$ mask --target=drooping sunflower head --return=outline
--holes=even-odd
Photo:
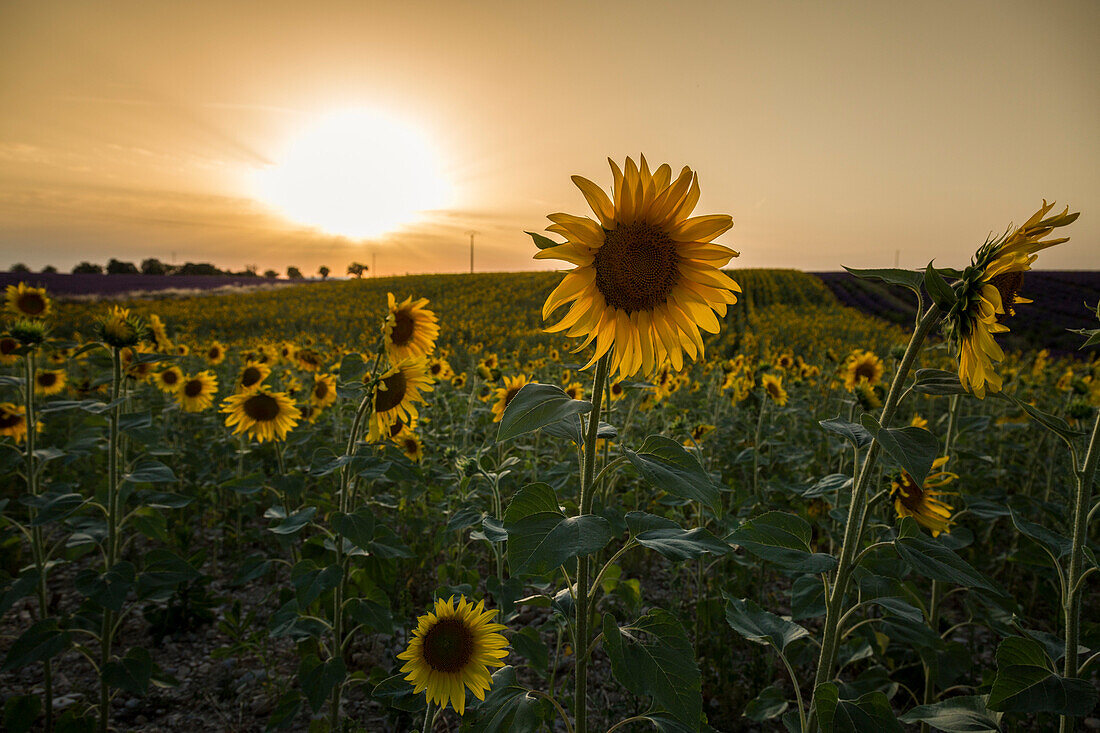
[[[502,387],[496,389],[492,396],[495,402],[492,407],[492,411],[494,415],[494,422],[500,422],[507,407],[523,387],[534,381],[526,375],[520,374],[515,376],[506,376]]]
[[[285,440],[286,436],[295,426],[301,417],[301,413],[287,394],[282,392],[273,392],[263,386],[252,391],[235,394],[224,400],[221,411],[227,414],[226,425],[234,428],[234,435],[246,433],[249,437],[262,443],[268,440]]]
[[[770,399],[780,406],[785,405],[788,400],[788,394],[782,385],[782,376],[768,373],[763,375],[761,379],[761,385]]]
[[[246,362],[238,375],[236,382],[236,391],[242,393],[252,391],[259,388],[266,378],[270,375],[271,371],[270,367],[265,364],[261,364],[257,362]]]
[[[173,393],[179,389],[185,379],[182,370],[177,366],[172,366],[156,374],[154,381],[157,387],[162,391],[168,393]]]
[[[399,304],[392,293],[388,293],[388,315],[382,326],[382,331],[386,350],[391,360],[395,362],[408,357],[427,356],[433,352],[439,333],[438,320],[434,312],[426,308],[429,301],[426,297],[415,300],[410,296]]]
[[[328,374],[317,374],[314,379],[314,383],[310,391],[310,403],[315,409],[320,410],[326,408],[334,403],[336,399],[336,379],[334,375]]]
[[[218,341],[215,341],[206,349],[205,354],[206,358],[209,364],[214,365],[220,364],[225,358],[225,348],[223,344]]]
[[[150,337],[156,350],[165,353],[169,353],[174,351],[175,347],[168,335],[166,326],[157,314],[150,314],[148,323],[150,332]]]
[[[507,655],[508,641],[501,632],[506,630],[505,626],[492,622],[497,612],[484,610],[484,600],[474,605],[461,596],[456,606],[453,596],[447,600],[437,599],[433,611],[420,616],[405,651],[396,656],[405,662],[400,671],[407,674],[405,679],[414,686],[414,695],[426,690],[427,699],[443,708],[450,704],[459,715],[464,714],[466,689],[470,690],[479,701],[492,686],[490,668],[504,666],[503,660]]]
[[[951,515],[952,507],[942,501],[938,497],[950,492],[936,490],[956,479],[957,474],[940,470],[949,459],[945,456],[936,459],[933,463],[933,471],[927,478],[922,486],[918,486],[910,475],[904,472],[892,481],[891,492],[896,512],[899,517],[911,517],[920,525],[930,530],[935,537],[942,532],[949,532],[952,525]]]
[[[423,357],[411,357],[403,360],[384,373],[374,388],[373,409],[370,421],[369,440],[374,443],[383,438],[398,419],[407,424],[414,422],[418,415],[416,403],[425,401],[421,393],[433,390],[432,380],[427,370],[427,360]]]
[[[65,389],[67,378],[67,373],[63,370],[39,370],[35,376],[35,392],[40,395],[45,396],[49,396],[57,394]]]
[[[564,317],[546,331],[565,331],[568,337],[584,337],[576,352],[595,342],[595,353],[586,368],[610,352],[609,373],[626,378],[642,370],[647,376],[669,361],[677,371],[682,370],[685,352],[692,359],[703,356],[703,344],[699,329],[716,334],[729,304],[735,303],[740,287],[719,269],[739,253],[711,241],[733,226],[729,215],[690,216],[699,199],[698,178],[687,166],[674,181],[667,163],[652,173],[643,155],[640,166],[627,157],[625,170],[609,159],[613,175],[612,197],[589,180],[576,175],[572,178],[596,215],[596,219],[565,214],[551,214],[548,231],[565,237],[566,242],[542,248],[535,258],[564,260],[576,265],[548,297],[541,313],[546,320],[561,306],[572,303]]]
[[[881,380],[884,370],[882,359],[872,352],[856,349],[847,358],[844,369],[845,381],[845,388],[850,392],[854,391],[859,384],[866,383],[870,386],[877,385]]]
[[[996,369],[996,364],[1004,360],[1004,352],[996,342],[994,334],[1010,331],[1004,321],[1015,314],[1015,304],[1032,302],[1019,295],[1025,273],[1036,259],[1039,251],[1068,241],[1068,237],[1043,240],[1056,229],[1067,225],[1078,219],[1079,213],[1069,213],[1068,207],[1060,214],[1046,216],[1055,206],[1044,201],[1042,207],[1020,227],[1012,228],[1000,237],[988,240],[978,251],[955,287],[957,300],[945,318],[947,334],[958,355],[960,380],[964,388],[983,399],[986,391],[999,392],[1003,381]]]
[[[48,296],[45,288],[37,288],[29,286],[23,281],[15,285],[8,285],[6,289],[6,297],[5,308],[12,316],[31,318],[43,318],[49,315],[52,309],[52,302]]]
[[[212,371],[205,370],[195,375],[183,378],[179,388],[173,393],[183,412],[200,412],[212,406],[218,385],[217,378]]]
[[[11,403],[0,403],[0,436],[7,436],[12,438],[17,444],[22,442],[26,437],[27,431],[27,422],[24,405],[17,406]]]

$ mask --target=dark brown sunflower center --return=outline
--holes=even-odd
[[[407,438],[404,442],[404,448],[405,452],[412,453],[417,453],[419,446],[416,440],[411,438]]]
[[[474,638],[472,632],[462,621],[455,619],[444,619],[438,621],[423,637],[422,653],[425,661],[433,670],[445,673],[455,673],[463,670],[473,656],[474,646]]]
[[[504,398],[504,407],[506,408],[518,393],[521,388],[511,388],[506,391]]]
[[[438,375],[442,370],[442,364],[438,363],[433,363],[430,367],[430,373],[433,375]]]
[[[188,397],[193,398],[198,396],[202,393],[203,387],[202,381],[197,379],[192,379],[187,382],[183,388],[184,394]]]
[[[1006,315],[1011,316],[1015,315],[1014,307],[1018,293],[1023,283],[1023,272],[1019,271],[1011,271],[993,276],[990,280],[990,284],[997,288],[1000,295],[1003,307]]]
[[[15,351],[19,345],[15,339],[8,337],[0,338],[0,355],[7,355]]]
[[[391,438],[396,436],[404,429],[405,425],[403,420],[398,416],[390,427],[389,434]]]
[[[45,372],[38,375],[37,380],[39,386],[45,388],[49,388],[55,385],[58,379],[58,375],[52,372]]]
[[[273,397],[267,394],[259,393],[250,397],[245,402],[243,407],[246,415],[257,422],[269,422],[275,420],[281,412],[279,402]]]
[[[854,372],[856,379],[866,379],[869,381],[875,378],[875,371],[874,364],[866,361],[864,361],[856,365]]]
[[[908,474],[903,474],[898,481],[898,485],[897,496],[905,507],[911,511],[917,512],[923,507],[924,493],[922,488],[917,486]]]
[[[319,355],[314,352],[306,350],[304,350],[297,355],[299,359],[303,364],[310,365],[317,365],[320,361]]]
[[[666,302],[679,279],[679,257],[675,244],[665,231],[649,224],[637,223],[606,231],[604,243],[595,253],[596,286],[610,306],[625,310],[628,314],[636,311],[649,310]]]
[[[171,371],[167,371],[162,374],[162,381],[167,384],[176,384],[179,378],[177,374]]]
[[[415,322],[411,315],[405,310],[399,310],[395,315],[395,321],[391,335],[391,339],[394,344],[400,346],[407,344],[411,339],[415,329]]]
[[[39,315],[46,310],[47,303],[45,299],[41,294],[34,292],[28,292],[21,295],[17,301],[17,307],[23,314],[34,316]]]
[[[770,396],[777,399],[780,395],[781,389],[780,385],[774,382],[768,382],[766,385],[766,389]]]
[[[263,375],[261,371],[254,367],[248,367],[242,372],[241,379],[241,385],[244,387],[250,387],[261,381]]]
[[[208,350],[208,359],[217,359],[221,354],[221,350],[215,347]]]
[[[322,381],[317,383],[314,388],[314,393],[317,398],[322,398],[326,397],[329,392],[327,383]]]
[[[19,426],[23,421],[23,416],[19,414],[10,412],[4,410],[0,412],[0,429],[9,429]]]
[[[611,385],[611,393],[614,395],[618,395],[622,394],[623,390],[621,383],[615,383]]]
[[[382,384],[386,390],[377,390],[375,397],[375,411],[380,413],[388,411],[400,405],[406,394],[407,388],[407,381],[403,372],[399,371],[383,379]]]

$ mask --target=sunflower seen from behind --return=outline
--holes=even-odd
[[[421,393],[433,390],[432,380],[428,372],[427,360],[421,356],[402,360],[382,375],[374,389],[372,414],[370,419],[368,440],[375,443],[389,434],[389,430],[399,420],[406,424],[414,423],[418,416],[416,403],[425,401]]]
[[[251,438],[261,442],[279,440],[285,440],[286,436],[297,424],[302,414],[288,395],[282,392],[275,392],[262,386],[252,391],[235,394],[224,400],[221,411],[227,414],[226,425],[234,428],[233,435],[247,434]]]
[[[1070,224],[1078,218],[1079,213],[1070,213],[1067,206],[1062,213],[1046,217],[1055,205],[1044,202],[1042,206],[1025,223],[1002,236],[987,242],[977,252],[955,287],[956,301],[947,315],[947,333],[958,355],[960,381],[965,389],[982,399],[987,391],[1000,392],[1003,381],[995,367],[1006,357],[993,335],[1011,330],[1003,322],[1015,314],[1015,304],[1033,302],[1019,295],[1026,273],[1036,259],[1039,251],[1068,241],[1068,237],[1043,240],[1056,229]]]
[[[391,361],[396,362],[406,358],[428,356],[434,349],[439,333],[438,319],[434,313],[426,307],[430,301],[426,298],[421,298],[414,301],[411,296],[399,303],[392,293],[388,293],[388,315],[382,326],[383,337],[386,351]]]
[[[419,617],[407,647],[397,658],[405,662],[400,671],[414,687],[414,694],[425,692],[427,701],[444,709],[448,704],[461,716],[465,711],[466,688],[479,700],[483,700],[492,683],[490,668],[504,666],[503,660],[507,655],[508,641],[502,633],[507,627],[492,621],[498,611],[484,609],[484,601],[479,601],[476,606],[461,595],[456,605],[453,596],[446,600],[438,599],[432,611]]]
[[[204,411],[212,405],[217,392],[218,383],[217,378],[211,370],[205,370],[194,375],[186,377],[182,380],[179,389],[174,392],[174,396],[183,411],[192,413]]]
[[[683,368],[685,353],[690,359],[703,358],[703,342],[699,329],[716,334],[729,305],[736,303],[740,286],[719,269],[739,253],[712,241],[733,226],[730,215],[691,216],[700,196],[697,175],[686,166],[675,180],[667,163],[652,173],[643,155],[639,166],[629,157],[623,170],[610,158],[614,186],[610,197],[592,181],[579,176],[572,176],[597,218],[551,213],[549,231],[567,239],[564,243],[545,242],[534,258],[563,260],[576,266],[548,296],[541,316],[547,320],[561,306],[570,305],[563,318],[545,330],[583,339],[575,352],[595,343],[595,352],[585,369],[609,353],[609,373],[624,379],[640,371],[649,376],[668,361],[677,372]]]

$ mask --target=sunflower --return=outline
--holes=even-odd
[[[289,363],[295,361],[297,349],[294,345],[288,342],[284,342],[279,348],[277,353],[282,360]]]
[[[912,517],[917,523],[931,531],[934,537],[943,532],[950,532],[952,507],[935,497],[950,493],[935,490],[958,478],[956,474],[945,471],[936,471],[949,461],[946,455],[935,460],[932,465],[933,471],[924,482],[923,487],[918,487],[913,479],[908,473],[904,472],[891,483],[891,494],[898,517]]]
[[[151,333],[151,338],[157,351],[164,352],[168,352],[174,350],[174,346],[167,334],[166,326],[157,314],[150,314],[148,321],[149,328]]]
[[[451,378],[451,383],[454,388],[460,389],[466,385],[467,379],[467,375],[465,371],[461,373],[456,375]]]
[[[782,377],[778,375],[768,374],[764,374],[761,380],[761,384],[767,394],[777,405],[781,406],[785,405],[788,400],[788,394],[782,386]]]
[[[51,300],[47,297],[46,288],[29,287],[25,282],[21,282],[16,285],[8,285],[6,289],[6,300],[5,307],[8,312],[17,317],[42,318],[50,314],[51,310]]]
[[[625,390],[622,381],[615,381],[611,383],[609,390],[611,402],[617,401],[621,399],[625,396]]]
[[[584,400],[584,386],[579,382],[572,382],[564,388],[565,393],[573,400]]]
[[[49,396],[57,394],[65,389],[67,378],[67,373],[63,370],[39,370],[35,376],[35,392],[40,395],[45,396]]]
[[[228,414],[226,426],[235,426],[234,435],[245,433],[262,443],[266,440],[284,440],[287,434],[297,423],[302,414],[287,394],[280,392],[273,392],[263,386],[252,391],[235,394],[224,400],[221,411]]]
[[[387,293],[389,314],[382,327],[386,351],[391,361],[396,362],[409,357],[428,356],[434,349],[439,333],[438,321],[436,315],[425,307],[429,302],[426,297],[413,301],[411,296],[398,304],[393,294]]]
[[[525,375],[521,374],[514,377],[505,377],[503,386],[494,390],[493,397],[496,401],[492,407],[492,411],[494,415],[494,422],[500,422],[507,407],[522,388],[522,387],[534,381]]]
[[[716,334],[728,305],[735,303],[740,287],[719,269],[739,253],[711,241],[733,226],[729,215],[690,216],[699,199],[698,177],[686,166],[674,182],[671,168],[665,163],[652,174],[643,155],[640,167],[627,157],[625,172],[609,159],[614,181],[612,198],[591,181],[576,175],[572,178],[599,219],[552,213],[547,230],[565,237],[566,242],[540,250],[534,258],[563,260],[576,265],[548,297],[541,313],[546,320],[560,306],[573,302],[565,317],[546,331],[565,331],[568,337],[584,337],[576,352],[595,341],[595,353],[586,368],[610,352],[609,372],[625,379],[642,369],[648,375],[669,360],[678,372],[683,366],[685,351],[692,359],[703,357],[703,342],[698,328]]]
[[[154,362],[143,358],[153,353],[147,343],[141,343],[136,346],[123,348],[120,352],[121,362],[128,377],[137,381],[144,381],[151,375],[154,367]]]
[[[780,369],[786,370],[795,366],[796,360],[793,354],[789,353],[783,353],[775,359],[774,366]]]
[[[172,366],[156,374],[154,381],[157,387],[162,391],[166,393],[173,393],[177,391],[184,381],[184,376],[182,370],[177,366]]]
[[[11,403],[0,403],[0,436],[12,437],[17,444],[22,442],[26,438],[27,430],[27,422],[25,412],[25,407],[15,405]]]
[[[111,346],[117,348],[133,347],[144,338],[148,331],[147,327],[141,319],[131,314],[129,309],[117,305],[111,307],[104,316],[99,319],[96,326],[99,338]]]
[[[178,344],[174,346],[173,350],[177,355],[184,356],[189,355],[190,351],[190,347],[185,344]]]
[[[445,358],[437,358],[429,361],[429,373],[435,381],[441,381],[450,379],[454,374],[453,368]]]
[[[707,436],[715,430],[716,426],[712,424],[697,424],[691,430],[689,440],[683,442],[686,447],[692,447],[701,442]]]
[[[845,372],[845,388],[850,392],[854,391],[859,383],[866,382],[870,387],[880,383],[884,370],[882,360],[872,352],[857,349],[848,356],[844,368]]]
[[[262,383],[270,374],[271,370],[269,366],[255,362],[246,362],[239,374],[236,381],[236,391],[239,393],[244,393],[258,389]]]
[[[210,365],[219,365],[225,358],[225,347],[221,342],[215,341],[205,350],[205,357]]]
[[[9,365],[18,361],[19,357],[15,352],[20,348],[19,342],[14,338],[8,335],[0,336],[0,365]]]
[[[1002,378],[995,370],[995,364],[1004,360],[1004,352],[994,339],[994,334],[1010,331],[1002,320],[1015,314],[1015,304],[1033,302],[1018,295],[1023,283],[1023,275],[1037,258],[1039,251],[1067,241],[1068,237],[1042,241],[1056,229],[1076,221],[1079,213],[1069,213],[1068,207],[1060,214],[1044,218],[1055,205],[1044,202],[1041,208],[1024,224],[1000,237],[987,242],[978,251],[956,287],[957,300],[947,315],[948,335],[958,351],[960,380],[964,388],[983,399],[986,391],[999,392],[1002,386]]]
[[[175,397],[184,412],[200,412],[210,407],[216,394],[218,385],[217,378],[213,372],[205,370],[183,380],[180,386],[175,392]]]
[[[337,396],[336,391],[336,381],[335,376],[328,374],[316,374],[313,386],[310,392],[310,403],[312,407],[319,411],[331,405],[335,402]]]
[[[928,420],[919,415],[914,415],[910,423],[910,426],[925,429],[927,429],[928,424]]]
[[[318,352],[310,348],[304,348],[297,351],[294,356],[294,360],[301,369],[311,372],[317,372],[323,365],[323,356]]]
[[[427,361],[422,356],[404,359],[384,373],[375,388],[373,398],[373,411],[370,419],[369,440],[375,443],[385,435],[398,418],[409,424],[417,418],[418,412],[414,402],[424,402],[421,392],[433,390],[432,381],[427,372]]]
[[[391,438],[391,439],[412,462],[420,462],[423,457],[423,446],[418,436],[410,430],[405,429]]]
[[[492,621],[497,611],[484,611],[484,600],[473,606],[461,595],[456,608],[453,596],[446,600],[438,599],[432,611],[420,617],[405,651],[396,656],[406,662],[400,671],[407,674],[405,679],[414,686],[414,695],[424,691],[431,702],[445,708],[449,703],[460,716],[465,710],[465,686],[481,701],[492,683],[489,667],[503,667],[502,659],[507,656],[508,641],[501,632],[507,627]]]

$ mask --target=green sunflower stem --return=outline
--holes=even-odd
[[[874,472],[881,447],[876,439],[868,449],[853,490],[837,569],[826,603],[826,616],[819,659],[814,683],[815,699],[818,686],[832,679],[840,638],[840,620],[845,611],[845,598],[851,576],[855,568],[855,560],[861,541],[861,519],[867,498],[867,489]],[[893,381],[879,418],[879,424],[884,428],[888,427],[903,393],[903,386],[925,339],[939,321],[940,309],[934,304],[925,312],[911,338]],[[816,730],[816,710],[812,702],[809,729]]]
[[[1063,674],[1067,679],[1077,678],[1081,670],[1078,661],[1079,632],[1082,588],[1078,587],[1082,572],[1084,550],[1087,540],[1087,521],[1092,495],[1092,485],[1100,452],[1100,409],[1096,415],[1083,465],[1076,473],[1077,482],[1073,516],[1073,529],[1070,560],[1066,578],[1063,606],[1065,617],[1065,652]],[[1073,730],[1074,724],[1071,716],[1062,716],[1060,722],[1060,733],[1067,733]]]
[[[428,698],[425,714],[421,728],[421,733],[430,733],[433,727],[437,710],[433,702]]]
[[[112,384],[111,399],[112,405],[109,418],[107,509],[107,529],[108,533],[104,555],[105,572],[109,572],[117,560],[119,514],[118,510],[120,441],[120,428],[122,385],[121,355],[119,347],[112,347]],[[109,729],[110,701],[110,691],[105,672],[111,660],[114,631],[115,627],[113,613],[105,607],[103,611],[100,639],[101,650],[99,667],[100,679],[100,691],[98,727],[99,733],[107,733]]]
[[[587,675],[589,636],[588,622],[590,613],[589,597],[590,562],[588,557],[579,557],[578,561],[575,628],[576,632],[575,645],[576,660],[574,712],[576,733],[587,733]],[[590,512],[593,499],[597,441],[601,406],[609,364],[609,355],[605,354],[597,363],[592,392],[592,410],[589,415],[583,457],[579,509],[580,514],[584,515]]]

